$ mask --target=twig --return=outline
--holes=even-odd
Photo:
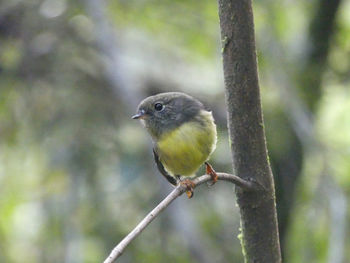
[[[104,263],[111,263],[115,261],[119,256],[121,256],[126,247],[151,223],[154,219],[178,197],[183,194],[188,189],[183,185],[179,184],[171,193],[150,212],[130,233],[113,249],[109,256],[105,259]],[[231,182],[245,190],[258,190],[258,186],[255,182],[245,180],[237,176],[231,174],[223,173],[217,173],[218,177],[218,180],[222,180]],[[192,180],[194,184],[194,188],[204,183],[208,182],[212,179],[210,175],[203,175]]]

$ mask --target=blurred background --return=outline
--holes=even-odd
[[[148,0],[119,0],[111,1],[89,0],[0,0],[0,262],[101,262],[111,250],[172,188],[158,172],[153,162],[150,138],[138,121],[130,120],[141,98],[160,92],[183,91],[201,99],[214,113],[219,133],[218,145],[211,162],[217,171],[232,172],[230,151],[228,143],[219,29],[216,1]],[[285,262],[350,262],[349,208],[350,186],[350,0],[277,1],[262,0],[254,2],[255,25],[261,90],[269,155],[275,178],[281,244]],[[120,258],[120,262],[243,262],[239,238],[239,216],[232,185],[220,182],[210,188],[203,186],[196,189],[194,198],[180,197],[138,237]]]

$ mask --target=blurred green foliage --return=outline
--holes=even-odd
[[[0,2],[0,237],[0,262],[81,262],[101,262],[116,243],[124,237],[171,189],[156,170],[152,159],[150,139],[138,123],[130,119],[140,98],[157,92],[175,90],[182,90],[197,97],[213,110],[219,128],[219,143],[211,161],[217,170],[231,172],[231,160],[226,128],[223,81],[221,66],[221,48],[216,1],[114,1],[16,0]],[[286,262],[330,262],[333,244],[342,248],[343,262],[350,258],[349,219],[348,202],[350,194],[350,47],[350,0],[343,0],[338,13],[324,72],[314,72],[321,80],[321,98],[316,98],[318,107],[312,112],[315,142],[304,146],[294,132],[299,129],[288,116],[293,116],[281,98],[280,91],[285,86],[297,91],[296,86],[300,86],[300,71],[307,62],[309,25],[319,1],[288,1],[276,2],[265,0],[254,3],[259,68],[268,145],[275,176],[283,172],[278,165],[280,159],[300,163],[301,177],[295,183],[296,191],[288,195],[288,184],[276,190],[285,192],[291,208],[280,219],[288,221],[286,230],[284,252]],[[158,218],[125,252],[119,262],[243,262],[239,239],[239,215],[231,185],[219,183],[213,187],[197,189],[192,200],[182,197]],[[336,207],[340,215],[341,224],[334,220]],[[340,227],[343,237],[335,234]],[[289,77],[283,79],[281,72]],[[296,151],[285,151],[294,147]]]

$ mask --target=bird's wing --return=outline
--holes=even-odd
[[[160,173],[172,184],[176,186],[177,184],[177,180],[166,171],[163,165],[160,160],[158,155],[155,150],[154,148],[153,151],[154,159],[157,165],[157,167]]]

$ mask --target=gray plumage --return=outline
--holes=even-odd
[[[202,103],[196,99],[186,94],[178,92],[168,92],[166,93],[161,93],[147,98],[142,101],[138,107],[138,112],[142,112],[148,116],[147,121],[143,121],[146,128],[149,132],[153,138],[158,138],[165,132],[173,129],[180,126],[184,123],[193,119],[197,116],[199,111],[205,109]],[[163,104],[163,109],[159,111],[156,110],[155,107],[157,103]]]

